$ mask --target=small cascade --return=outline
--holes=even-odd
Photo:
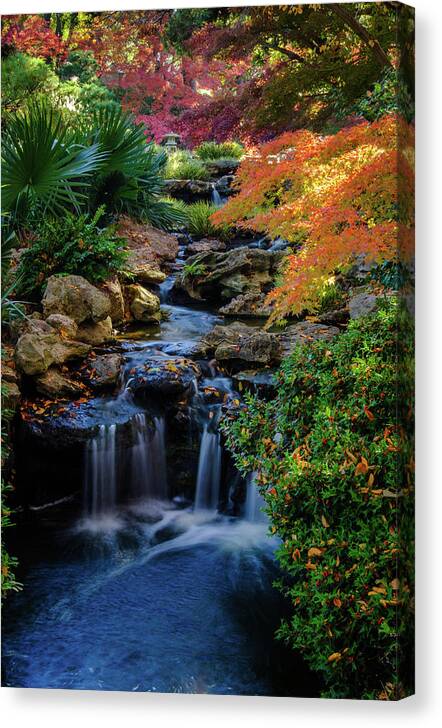
[[[169,300],[170,293],[174,285],[176,276],[175,274],[169,276],[161,283],[160,283],[158,287],[159,291],[159,298],[161,303],[167,303]]]
[[[100,425],[97,436],[88,442],[86,449],[85,468],[85,514],[95,519],[111,514],[115,511],[117,492],[116,436],[117,432],[116,423],[109,425]]]
[[[263,523],[267,521],[267,516],[262,510],[265,506],[265,502],[258,489],[256,482],[256,473],[253,472],[248,475],[246,481],[247,489],[246,493],[245,516],[245,521],[256,523]]]
[[[163,417],[157,417],[153,419],[155,429],[152,435],[144,413],[137,413],[132,420],[133,437],[134,443],[131,452],[131,492],[135,498],[147,500],[152,499],[165,500],[168,496],[165,439],[165,422]]]
[[[213,184],[212,191],[212,200],[213,204],[219,207],[223,206],[226,202],[226,198],[222,197],[216,188]]]
[[[219,432],[211,427],[210,421],[204,425],[204,427],[201,440],[198,467],[195,502],[195,510],[216,510],[218,505],[221,475],[221,459],[222,451]]]

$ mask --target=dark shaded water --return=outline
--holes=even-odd
[[[281,614],[281,604],[271,584],[276,573],[273,557],[274,543],[266,536],[266,525],[199,512],[143,509],[141,504],[135,512],[125,512],[96,524],[84,523],[62,540],[58,558],[38,560],[26,574],[26,589],[10,599],[4,615],[3,648],[3,684],[7,686],[252,695],[303,694],[308,690],[300,664],[298,678],[293,672],[293,656],[274,643],[273,632]],[[155,524],[144,523],[144,519],[161,515],[163,519]]]

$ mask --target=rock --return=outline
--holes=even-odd
[[[78,324],[89,319],[95,322],[103,320],[109,315],[111,307],[107,296],[81,276],[71,275],[59,277],[54,275],[49,278],[42,302],[44,314],[46,318],[52,314],[62,314],[72,319]]]
[[[227,248],[224,242],[211,238],[204,238],[199,241],[192,243],[186,247],[186,252],[191,255],[201,253],[213,251],[223,251]]]
[[[15,412],[21,396],[20,390],[16,382],[7,381],[3,381],[2,406],[2,414],[5,419],[6,411]]]
[[[221,175],[234,175],[240,164],[240,160],[234,159],[229,159],[225,159],[211,160],[205,163],[206,168],[213,177],[217,177]]]
[[[110,316],[109,316],[102,321],[94,322],[85,322],[78,327],[77,338],[78,340],[94,346],[98,346],[113,339],[112,321]]]
[[[353,289],[352,294],[350,297],[348,306],[351,319],[356,319],[369,314],[376,310],[378,301],[381,297],[364,288],[365,289]]]
[[[18,385],[19,381],[19,376],[15,368],[16,367],[11,366],[7,364],[2,364],[1,369],[1,377],[3,382],[12,383]]]
[[[77,323],[72,319],[64,315],[60,314],[52,314],[47,318],[46,323],[53,327],[62,337],[70,339],[75,339],[77,334],[78,328]]]
[[[241,247],[225,252],[211,252],[203,253],[190,257],[187,261],[187,266],[193,265],[203,270],[201,274],[194,276],[187,274],[185,269],[176,279],[176,287],[185,291],[192,298],[213,300],[217,301],[221,299],[228,300],[250,291],[258,293],[267,291],[271,286],[279,265],[284,256],[282,253],[270,253],[264,250]]]
[[[211,199],[213,187],[213,183],[211,181],[203,180],[190,180],[170,179],[164,181],[165,190],[168,195],[190,202],[200,199]]]
[[[135,394],[141,394],[161,399],[168,398],[175,398],[184,394],[190,394],[193,390],[195,380],[200,378],[201,371],[197,364],[190,360],[180,357],[173,358],[153,357],[145,361],[143,365],[132,372],[126,386]]]
[[[127,240],[129,255],[126,265],[127,269],[133,274],[136,280],[157,283],[160,267],[166,263],[174,262],[178,253],[178,242],[175,236],[143,223],[139,223],[127,217],[121,217],[118,226],[118,234]]]
[[[140,282],[152,285],[158,285],[164,282],[167,277],[165,273],[149,264],[143,265],[139,265],[137,269],[134,272],[135,278]]]
[[[100,288],[104,294],[108,297],[110,304],[110,309],[109,314],[114,325],[117,325],[123,323],[125,316],[125,312],[124,299],[122,289],[120,282],[116,277],[101,284]]]
[[[239,392],[243,392],[245,390],[249,391],[260,396],[270,396],[276,393],[278,381],[276,374],[276,370],[269,369],[265,369],[260,371],[250,370],[241,371],[233,375],[232,379],[235,387]]]
[[[84,393],[82,387],[65,376],[55,367],[51,366],[45,373],[36,377],[35,382],[37,391],[44,396],[52,399],[58,397],[68,397],[73,398],[81,396]]]
[[[319,323],[323,323],[332,325],[341,326],[347,324],[349,319],[349,311],[348,306],[344,308],[338,309],[324,312],[316,317]]]
[[[309,321],[303,321],[286,327],[279,337],[284,357],[288,356],[298,344],[307,344],[315,341],[322,340],[329,341],[335,337],[340,331],[337,327]]]
[[[69,360],[85,357],[90,350],[90,346],[81,342],[61,339],[60,335],[52,328],[52,333],[27,333],[21,336],[18,341],[16,347],[15,358],[17,366],[21,371],[30,376],[42,374],[53,364],[61,364]]]
[[[227,326],[218,325],[204,337],[208,352],[213,352],[217,361],[236,360],[265,365],[280,361],[281,357],[280,346],[277,335],[263,331],[260,329],[248,326],[239,322],[235,322]]]
[[[46,334],[54,332],[54,328],[48,323],[38,318],[28,317],[24,319],[13,319],[10,328],[12,341],[16,342],[20,336],[27,333]]]
[[[90,384],[96,388],[102,388],[114,386],[117,382],[120,374],[123,358],[120,354],[113,353],[96,356],[91,363],[90,370]]]
[[[161,320],[160,305],[159,297],[154,294],[140,285],[135,284],[125,286],[125,294],[128,299],[130,312],[135,320],[150,323],[157,323]]]
[[[268,317],[271,312],[271,307],[265,304],[265,294],[252,291],[238,296],[219,309],[219,313],[228,316],[261,317]]]

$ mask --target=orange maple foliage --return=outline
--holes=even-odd
[[[332,274],[344,268],[358,255],[365,255],[367,259],[379,261],[411,258],[414,245],[414,129],[401,118],[391,114],[374,123],[364,122],[345,128],[331,136],[321,136],[304,130],[285,134],[262,146],[254,156],[246,158],[241,164],[237,179],[238,194],[212,216],[213,223],[234,224],[241,228],[267,234],[273,239],[280,236],[296,245],[296,251],[286,258],[280,281],[267,299],[275,305],[271,321],[306,310],[316,311],[321,290]]]

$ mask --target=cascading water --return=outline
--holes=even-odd
[[[210,420],[204,426],[201,440],[198,467],[195,501],[195,510],[216,510],[218,505],[221,475],[221,460],[222,450],[220,440],[220,433],[212,425]]]
[[[265,502],[258,489],[256,482],[256,473],[253,472],[248,475],[246,482],[247,488],[246,493],[245,516],[245,520],[255,523],[263,523],[267,521],[267,517],[263,510],[265,506]]]
[[[116,424],[106,425],[99,425],[99,430],[97,436],[88,442],[86,447],[85,468],[85,514],[95,519],[113,513],[116,505],[117,492],[116,436],[117,428]]]
[[[157,417],[153,418],[155,430],[152,436],[144,413],[137,413],[132,420],[132,426],[134,441],[131,452],[131,489],[133,496],[137,499],[156,499],[163,500],[167,498],[167,483],[165,437],[165,429],[164,418]]]
[[[213,204],[219,207],[223,206],[226,202],[226,198],[222,197],[219,192],[214,185],[212,188],[212,200]]]

